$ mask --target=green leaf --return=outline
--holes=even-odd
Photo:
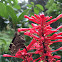
[[[18,4],[18,0],[13,0],[14,3],[13,4],[14,6],[13,7],[17,9],[20,9],[22,7]]]
[[[17,4],[13,6],[14,8],[18,9],[22,8]]]
[[[33,15],[34,17],[34,12],[31,12],[30,15],[31,17]]]
[[[14,4],[18,4],[18,0],[13,0]]]
[[[39,9],[38,11],[36,7],[35,6],[34,11],[37,15],[39,13]]]
[[[31,2],[32,5],[34,5],[34,2]]]
[[[29,11],[29,9],[28,9],[23,12],[22,13],[18,18],[18,21],[22,20],[24,17],[24,15],[27,15]]]
[[[7,9],[6,11],[6,6],[2,3],[0,3],[0,16],[7,18],[8,18]]]
[[[26,5],[30,8],[34,5],[29,4]]]
[[[4,44],[7,44],[5,40],[4,39],[0,39]]]
[[[32,25],[28,24],[28,26],[32,28]]]
[[[36,6],[42,10],[43,12],[44,10],[44,9],[42,5],[38,4]]]
[[[8,14],[11,16],[13,22],[16,23],[17,22],[17,18],[16,14],[14,10],[11,6],[6,6]]]

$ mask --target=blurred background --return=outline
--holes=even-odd
[[[43,13],[48,16],[53,16],[53,18],[54,18],[60,14],[62,13],[62,0],[0,0],[0,62],[22,62],[22,59],[14,58],[10,58],[2,57],[3,54],[10,54],[10,51],[8,49],[11,42],[14,36],[15,31],[17,31],[17,28],[22,28],[20,27],[25,28],[26,27],[27,28],[32,26],[29,24],[33,23],[27,19],[24,18],[24,15],[32,16],[32,15],[36,14],[40,15],[39,14]],[[54,28],[52,29],[56,29],[58,26],[62,25],[62,18],[60,19],[56,22],[55,22],[50,25]],[[56,43],[55,42],[52,46],[51,44],[51,48],[54,50],[57,49],[62,46],[62,43],[60,42]],[[27,36],[25,36],[26,43],[25,44],[26,46],[30,43],[32,38],[31,38]],[[51,54],[56,55],[62,56],[62,50],[58,51]],[[33,55],[33,58],[35,59],[40,55]],[[62,32],[62,30],[61,28],[58,32],[58,33],[61,32]]]

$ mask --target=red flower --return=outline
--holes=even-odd
[[[30,21],[35,22],[31,24],[32,26],[32,28],[20,28],[19,27],[18,32],[25,31],[24,34],[25,35],[29,36],[33,38],[31,42],[26,48],[27,48],[27,51],[26,50],[24,49],[20,51],[20,50],[17,52],[15,56],[12,56],[8,55],[10,56],[6,55],[7,56],[3,55],[5,57],[14,57],[21,58],[25,61],[22,62],[30,62],[31,61],[36,62],[38,59],[39,61],[38,62],[41,62],[41,60],[45,62],[53,62],[53,61],[60,62],[60,60],[55,61],[57,60],[54,58],[60,59],[61,57],[57,55],[54,55],[53,57],[52,52],[55,52],[59,50],[62,50],[62,47],[59,48],[55,50],[51,50],[51,48],[49,46],[54,43],[57,42],[62,42],[62,35],[61,37],[62,33],[62,32],[61,32],[57,34],[54,32],[57,32],[61,27],[62,29],[62,26],[60,26],[56,29],[54,30],[50,30],[53,28],[49,26],[51,25],[50,24],[56,21],[60,18],[62,17],[62,14],[60,14],[57,18],[50,20],[52,17],[51,15],[51,17],[47,16],[44,16],[44,14],[38,15],[34,14],[34,16],[29,17],[25,15],[24,17],[29,19]],[[39,54],[40,56],[40,57],[34,60],[33,59],[32,55],[34,54]],[[35,48],[35,52],[26,52],[30,50],[34,50]],[[54,33],[52,36],[47,36],[50,34],[51,34]],[[51,41],[54,40],[56,41]],[[51,21],[48,21],[49,20]],[[37,24],[34,24],[35,23]]]

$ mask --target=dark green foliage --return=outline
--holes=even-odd
[[[5,27],[6,29],[7,24],[5,22],[6,20],[1,17],[0,18],[0,31],[2,31]]]
[[[51,16],[55,17],[60,14],[62,13],[62,9],[61,6],[62,8],[61,0],[48,0],[48,1],[45,7],[47,8],[47,12],[46,10],[47,15],[51,15]],[[54,14],[55,14],[55,15],[54,16]]]
[[[48,1],[45,7],[47,8],[47,11],[45,13],[48,15],[53,16],[53,18],[57,17],[58,15],[62,13],[62,7],[61,0],[48,0]],[[55,22],[52,24],[50,25],[54,28],[58,28],[56,27],[60,25],[61,22],[62,24],[62,18],[60,19],[58,20],[60,21]]]
[[[48,3],[47,0],[43,1],[44,0],[35,0],[37,1],[33,0],[29,0],[29,5],[27,2],[27,4],[24,2],[23,1],[20,5],[18,2],[18,0],[2,0],[0,2],[0,31],[3,31],[1,32],[0,33],[0,62],[22,62],[22,59],[14,58],[5,58],[1,56],[6,53],[6,54],[10,54],[10,51],[8,51],[9,46],[13,38],[15,31],[16,30],[18,29],[16,28],[23,27],[27,27],[25,28],[29,27],[33,27],[29,24],[33,23],[31,21],[28,23],[29,20],[26,20],[24,17],[24,15],[28,15],[31,16],[35,14],[35,13],[38,14],[44,12],[42,11],[47,11],[44,13],[50,16],[53,16],[53,18],[62,13],[62,3],[61,5],[62,1],[62,0],[54,0],[56,1],[52,0],[48,0]],[[56,49],[60,47],[61,45],[62,47],[62,43],[56,43],[52,45],[51,44],[52,49]],[[25,42],[26,47],[31,41],[33,39],[27,36],[25,36],[26,44]],[[53,53],[53,55],[57,54],[56,55],[60,54],[58,55],[62,56],[62,52],[61,54],[62,51],[57,51],[59,52]],[[53,24],[50,26],[55,26],[55,28],[60,25],[56,23],[58,23],[58,22]],[[40,55],[33,55],[34,59],[38,57]],[[62,19],[59,19],[59,23],[62,22]],[[5,23],[6,20],[6,22],[9,21],[9,23]],[[16,25],[19,24],[20,24],[20,26]],[[10,2],[13,1],[13,3]],[[9,5],[6,4],[10,3],[9,4]],[[45,10],[46,8],[47,10],[48,11]],[[62,31],[62,29],[59,30]],[[2,2],[4,1],[5,3]],[[46,7],[45,5],[46,3]],[[41,62],[43,62],[42,60]],[[57,46],[58,45],[60,46]],[[53,46],[55,47],[52,47]]]

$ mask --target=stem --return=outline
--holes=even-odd
[[[43,42],[44,51],[45,55],[47,53],[45,49],[46,48],[44,44],[46,42]],[[45,60],[48,62],[48,56],[47,57],[46,55]]]
[[[44,42],[45,41],[45,37],[43,42],[44,53],[46,54],[48,52],[45,50],[46,47],[45,47],[45,42]],[[45,57],[45,59],[47,62],[50,62],[48,61],[48,56]],[[44,37],[44,36],[43,36]]]
[[[46,55],[47,51],[45,50],[46,46],[45,48],[45,42],[44,31],[44,23],[43,25],[44,21],[42,21],[41,27],[42,25],[41,31],[42,29],[42,35],[44,38],[44,40],[42,44],[43,44],[44,52]],[[45,61],[50,62],[48,60],[48,56],[46,56],[45,59]]]

